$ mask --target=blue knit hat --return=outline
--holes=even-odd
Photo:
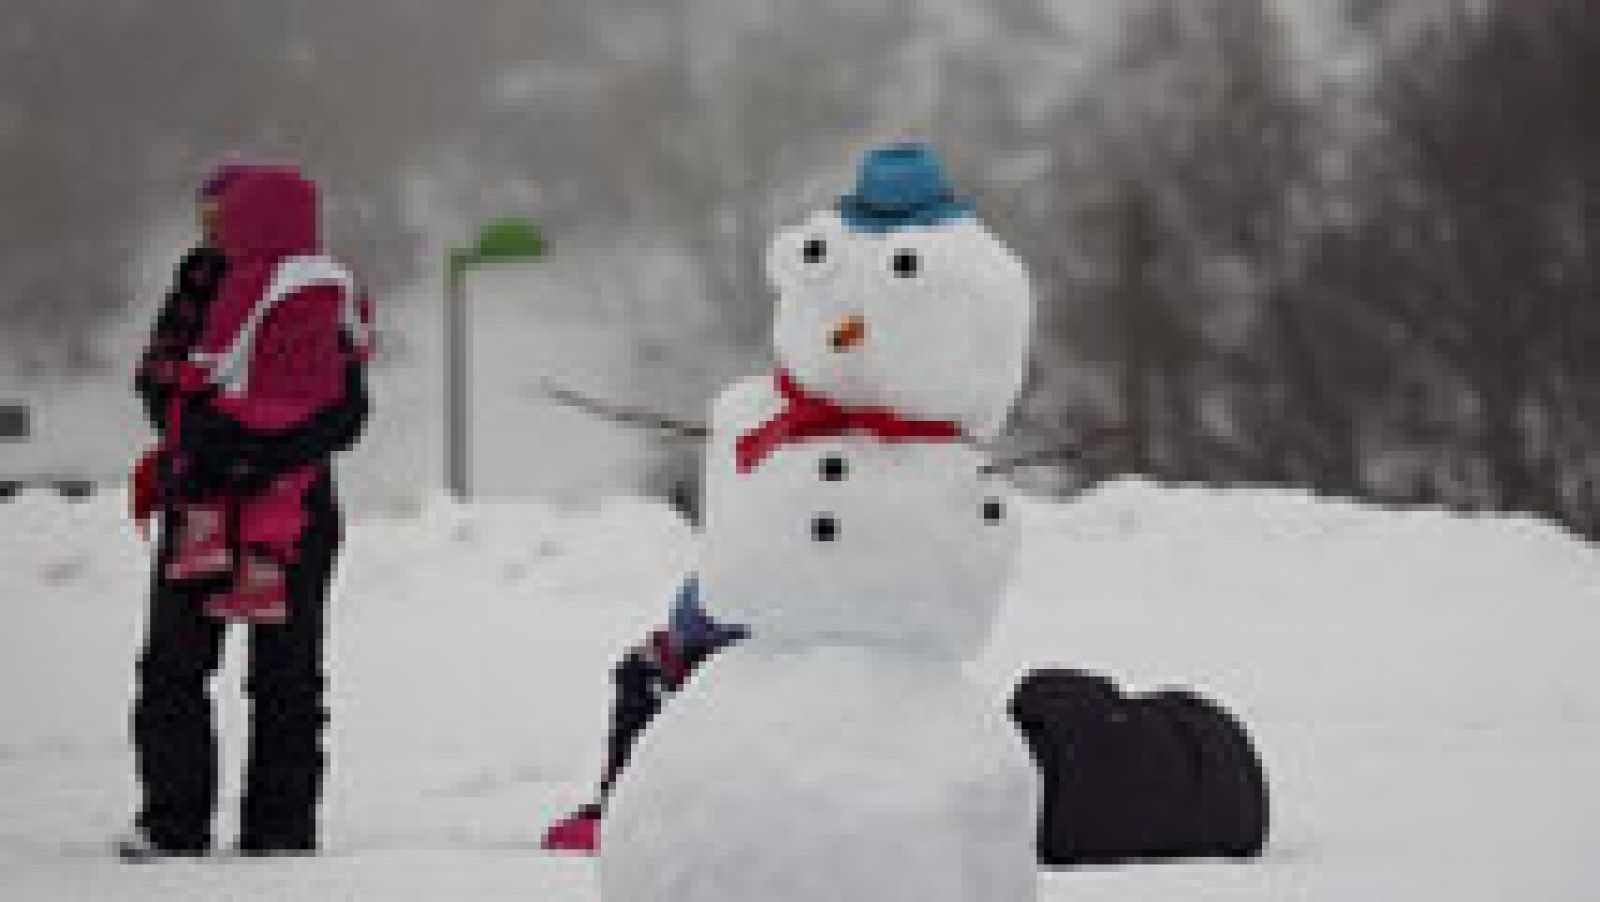
[[[840,198],[837,209],[848,228],[867,233],[879,234],[910,226],[932,226],[975,215],[970,203],[956,196],[937,154],[928,146],[918,143],[899,143],[873,149],[862,160],[854,193]]]

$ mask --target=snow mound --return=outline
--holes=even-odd
[[[1587,900],[1600,876],[1600,846],[1590,821],[1600,805],[1600,655],[1600,562],[1594,548],[1536,520],[1379,509],[1279,491],[1223,491],[1118,481],[1069,504],[1019,503],[1023,542],[1018,574],[988,653],[974,668],[999,704],[1017,672],[1055,663],[1106,670],[1135,685],[1192,684],[1230,705],[1253,730],[1268,761],[1276,801],[1274,841],[1264,862],[1249,865],[1191,864],[1049,874],[1041,898],[1093,902],[1147,899],[1344,900],[1356,899]],[[124,726],[146,581],[144,555],[115,492],[76,504],[39,492],[0,505],[0,686],[0,883],[7,898],[226,899],[336,898],[597,900],[592,862],[546,857],[535,850],[543,824],[587,796],[601,759],[609,661],[661,617],[677,577],[692,559],[691,538],[665,509],[628,500],[581,512],[531,504],[464,506],[434,498],[409,515],[355,519],[334,602],[332,772],[327,815],[328,856],[315,860],[126,869],[105,857],[105,840],[125,823],[132,795]],[[245,730],[235,653],[219,683],[224,750],[236,762]]]

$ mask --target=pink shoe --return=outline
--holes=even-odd
[[[595,855],[599,853],[601,818],[601,811],[597,805],[588,805],[551,826],[544,836],[541,846],[546,851],[571,853],[583,855]]]
[[[229,545],[226,527],[226,511],[221,505],[195,505],[178,508],[177,513],[179,520],[173,552],[165,571],[167,578],[174,581],[188,581],[218,576],[227,573],[234,565],[233,553]]]
[[[269,557],[258,554],[246,554],[239,574],[229,589],[206,600],[205,609],[208,616],[219,619],[252,623],[281,624],[288,619],[288,605],[286,572],[283,564]]]

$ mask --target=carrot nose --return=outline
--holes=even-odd
[[[866,338],[867,330],[865,319],[858,315],[852,315],[839,323],[833,330],[830,337],[831,348],[836,352],[845,352],[864,342]]]

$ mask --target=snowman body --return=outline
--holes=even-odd
[[[735,440],[776,415],[782,404],[768,377],[756,377],[733,386],[717,402],[704,473],[704,537],[699,570],[706,611],[719,622],[747,624],[766,646],[871,645],[960,661],[974,656],[986,643],[1010,573],[1018,533],[1006,480],[982,473],[986,458],[971,443],[958,441],[888,443],[868,435],[849,435],[782,446],[750,473],[737,471]]]
[[[776,237],[767,270],[780,299],[773,341],[783,377],[761,376],[735,384],[716,401],[706,456],[700,577],[702,601],[713,619],[747,626],[750,637],[706,664],[645,732],[609,803],[601,844],[600,887],[607,902],[1024,902],[1036,899],[1037,775],[1000,699],[968,681],[962,666],[984,646],[1001,603],[1018,539],[1006,482],[984,473],[980,442],[998,431],[1017,395],[1025,368],[1031,297],[1022,265],[976,221],[961,213],[921,149],[896,147],[870,156],[855,196]],[[807,431],[795,385],[840,406],[947,427],[945,432],[870,426]],[[747,440],[775,428],[784,437],[747,456]],[[872,218],[904,201],[897,228],[878,228]],[[868,221],[848,215],[852,199]]]
[[[608,902],[743,902],[1029,902],[1035,898],[1035,776],[1000,707],[946,663],[846,646],[767,651],[754,642],[729,649],[679,695],[642,739],[606,815],[600,865],[602,896]]]
[[[765,378],[735,385],[719,403],[707,470],[706,539],[699,578],[709,611],[721,621],[754,623],[751,637],[709,662],[643,735],[607,809],[600,874],[606,902],[833,902],[1026,902],[1035,898],[1036,773],[1019,735],[993,696],[968,681],[961,664],[985,642],[1010,570],[1016,528],[1005,482],[981,473],[982,455],[964,442],[887,444],[857,435],[785,446],[747,475],[733,467],[733,438],[764,421],[778,403]]]

